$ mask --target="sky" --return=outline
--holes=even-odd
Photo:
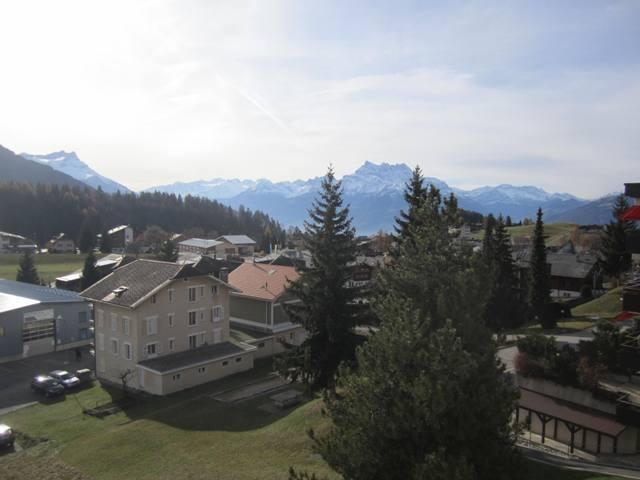
[[[73,151],[98,172],[137,190],[161,184],[219,177],[288,180],[322,175],[331,163],[339,175],[351,173],[365,161],[420,165],[425,173],[461,188],[500,184],[531,185],[590,198],[621,190],[624,182],[640,181],[640,1],[400,1],[220,1],[204,0],[102,1],[0,0],[0,144],[14,151],[41,154],[59,150]]]

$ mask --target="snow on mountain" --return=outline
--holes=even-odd
[[[21,152],[20,156],[28,160],[47,165],[56,170],[64,173],[96,189],[99,187],[104,191],[110,193],[115,193],[116,191],[127,192],[131,192],[128,188],[110,179],[99,174],[79,159],[75,152],[58,151],[44,155],[35,155]]]

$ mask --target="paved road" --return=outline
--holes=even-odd
[[[57,352],[6,363],[0,363],[0,414],[6,413],[17,406],[40,400],[42,398],[30,391],[30,381],[35,375],[49,372],[56,369],[72,371],[83,368],[94,368],[94,359],[88,353],[88,349],[84,348],[81,361],[76,361],[74,350]]]

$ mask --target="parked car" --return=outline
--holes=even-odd
[[[66,371],[62,370],[56,370],[49,373],[49,376],[56,380],[63,385],[65,389],[70,389],[79,386],[80,380],[75,376]]]
[[[8,426],[4,424],[0,424],[0,446],[5,447],[12,448],[14,444],[15,440],[15,435],[12,429]]]
[[[84,368],[86,369],[81,369],[76,371],[76,377],[80,380],[80,384],[82,385],[87,384],[92,382],[93,378],[93,373],[91,369]]]
[[[55,379],[49,376],[43,375],[38,375],[32,380],[31,385],[32,390],[35,392],[44,394],[47,397],[53,397],[63,395],[65,390],[63,385]]]

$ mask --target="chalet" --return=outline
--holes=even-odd
[[[563,298],[574,298],[579,297],[583,287],[588,286],[594,289],[598,288],[600,277],[597,266],[597,256],[592,253],[579,254],[573,253],[548,253],[547,260],[551,267],[550,277],[551,283],[551,293],[552,297]]]
[[[288,285],[299,278],[299,274],[294,267],[270,265],[262,265],[254,263],[244,263],[229,274],[229,282],[235,289],[231,294],[230,302],[232,334],[235,338],[257,347],[256,358],[267,357],[283,351],[282,342],[298,345],[307,337],[303,327],[291,321],[283,306],[286,303],[295,303],[300,301],[287,292]]]
[[[223,244],[223,242],[211,239],[192,238],[181,241],[177,245],[179,253],[194,253],[199,255],[216,256],[216,247]]]
[[[95,265],[99,275],[99,278],[103,278],[111,273],[116,269],[133,261],[133,257],[116,254],[110,254],[96,260]],[[60,289],[79,292],[82,290],[82,283],[83,275],[82,270],[77,270],[69,274],[56,278],[55,283],[55,287]]]
[[[133,228],[127,225],[121,225],[111,229],[107,231],[113,252],[124,252],[127,246],[134,242],[134,235]]]
[[[0,253],[6,253],[22,251],[26,250],[35,251],[37,248],[33,241],[23,236],[6,232],[0,231]]]
[[[73,239],[64,233],[60,233],[51,239],[46,245],[46,247],[49,253],[76,253],[76,248],[75,243]]]
[[[90,304],[76,293],[30,284],[0,279],[0,362],[13,360],[51,352],[73,348],[89,344],[92,337],[90,321]]]
[[[245,235],[226,235],[216,238],[217,241],[222,243],[216,247],[217,254],[224,257],[232,257],[236,256],[243,257],[249,257],[254,254],[256,247],[256,241]]]
[[[126,383],[128,387],[158,395],[165,395],[253,368],[254,347],[231,339],[229,324],[229,295],[236,289],[222,280],[191,265],[149,260],[137,260],[118,269],[80,294],[94,304],[96,347],[96,374],[101,381],[118,385]]]

